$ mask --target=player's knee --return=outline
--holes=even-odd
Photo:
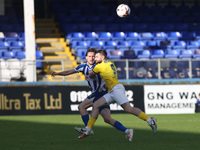
[[[84,105],[80,104],[79,103],[78,108],[79,112],[80,110],[84,109]]]

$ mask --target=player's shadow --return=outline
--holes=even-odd
[[[0,120],[0,149],[3,150],[129,150],[127,149],[136,150],[175,150],[173,149],[180,150],[189,150],[187,149],[194,150],[199,149],[199,143],[200,134],[190,133],[166,131],[159,131],[154,135],[149,127],[147,130],[135,129],[134,138],[133,142],[129,142],[125,137],[126,134],[111,127],[104,127],[96,125],[94,129],[95,134],[86,138],[81,140],[77,138],[80,134],[75,131],[74,128],[77,125],[69,124],[61,124],[41,123],[18,121],[14,121]]]

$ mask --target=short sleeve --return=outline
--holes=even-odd
[[[98,64],[94,67],[93,72],[97,74],[100,73],[100,67],[101,69],[100,64]]]
[[[84,68],[85,68],[85,64],[82,64],[73,69],[78,73],[81,72],[83,72]]]

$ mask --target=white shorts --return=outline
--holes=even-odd
[[[111,91],[106,94],[103,96],[106,100],[107,103],[109,104],[115,102],[120,105],[124,104],[125,103],[129,102],[129,101],[125,94],[125,89],[123,85],[122,84],[118,84],[114,86]]]

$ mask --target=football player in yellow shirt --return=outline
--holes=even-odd
[[[108,88],[108,93],[96,101],[93,105],[91,116],[86,127],[81,129],[83,134],[88,135],[89,135],[92,130],[93,125],[94,125],[96,120],[97,120],[99,113],[99,108],[102,106],[115,102],[121,106],[124,110],[125,111],[136,116],[145,121],[149,124],[153,131],[153,133],[156,133],[157,129],[156,119],[154,117],[150,117],[145,114],[142,110],[136,107],[132,107],[129,102],[125,94],[125,89],[123,85],[118,81],[117,72],[117,70],[114,64],[114,63],[111,62],[107,60],[107,52],[104,50],[98,50],[95,56],[95,60],[97,64],[94,68],[95,69],[91,70],[89,75],[91,78],[95,76],[95,74],[100,74],[101,78],[105,81],[106,85]],[[129,133],[128,138],[134,137],[133,136],[133,130]]]

